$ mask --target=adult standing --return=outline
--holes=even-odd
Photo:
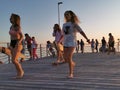
[[[104,36],[101,41],[102,43],[102,47],[101,48],[102,52],[106,52],[106,45],[107,43]]]
[[[99,43],[97,39],[95,39],[95,47],[97,53],[98,51],[98,47]]]
[[[25,36],[25,40],[27,43],[27,47],[30,57],[31,60],[32,58],[32,51],[31,53],[32,48],[31,47],[32,43],[32,39],[28,33],[26,33]]]
[[[95,46],[95,42],[93,38],[91,41],[91,48],[93,54],[94,52]]]
[[[78,53],[79,52],[79,48],[80,42],[81,41],[77,40],[76,52]]]
[[[79,24],[79,20],[75,13],[73,11],[69,10],[70,11],[66,11],[64,14],[65,22],[63,25],[63,30],[62,28],[63,32],[64,37],[63,35],[64,39],[63,43],[64,45],[64,56],[65,62],[67,62],[69,66],[69,73],[68,78],[73,78],[73,75],[75,63],[72,59],[74,51],[77,45],[76,35],[78,31],[89,43],[89,40],[86,35],[82,30],[78,24]]]
[[[115,53],[114,43],[115,44],[114,38],[112,34],[113,33],[109,33],[109,37],[108,46],[109,44],[108,49],[108,54],[112,51]]]
[[[84,53],[84,42],[81,38],[80,45],[81,49],[81,53]]]
[[[21,30],[20,21],[20,16],[16,14],[11,14],[10,21],[12,25],[11,25],[9,33],[10,35],[10,41],[11,39],[10,46],[12,58],[12,61],[15,66],[17,71],[17,75],[16,78],[22,78],[24,74],[24,71],[21,65],[18,60],[21,54],[21,51],[23,47],[22,45],[23,35]]]

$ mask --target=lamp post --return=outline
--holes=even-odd
[[[58,23],[60,26],[60,14],[59,5],[64,3],[62,2],[58,2]]]

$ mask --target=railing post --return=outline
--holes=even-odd
[[[46,47],[46,55],[48,58],[48,53],[47,46]]]
[[[40,43],[40,58],[42,58],[42,47]]]
[[[10,56],[8,56],[8,63],[10,63]],[[7,47],[9,48],[9,43],[7,43]]]
[[[119,51],[120,39],[118,39],[118,45],[117,43],[118,53]]]

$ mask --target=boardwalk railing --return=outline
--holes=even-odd
[[[48,49],[47,49],[45,44],[39,44],[37,48],[37,54],[39,58],[41,58],[45,57],[50,56]],[[10,63],[12,61],[10,59],[12,58],[7,55],[0,52],[0,61],[4,62],[5,63]],[[25,46],[25,52],[26,60],[29,60],[30,56],[26,45]],[[1,42],[0,45],[2,47],[9,47],[9,43],[5,42]]]
[[[39,58],[41,58],[45,57],[50,56],[50,52],[47,50],[46,45],[47,44],[39,44],[37,50],[37,54]],[[2,53],[0,53],[0,61],[4,62],[5,63],[10,63],[10,59],[12,59],[10,57]],[[85,44],[84,51],[86,53],[91,53],[91,48],[90,44]],[[25,52],[26,60],[28,60],[30,58],[29,53],[26,46],[25,47]],[[1,41],[0,46],[5,47],[9,47],[9,43],[6,42],[2,42]],[[119,43],[117,43],[119,42],[115,43],[116,52],[119,52]],[[98,48],[102,47],[101,46],[101,44],[99,44]],[[76,51],[75,50],[75,52],[76,52]],[[80,52],[80,51],[79,50],[79,52]]]

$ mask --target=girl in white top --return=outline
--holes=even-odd
[[[78,32],[87,40],[88,43],[89,41],[89,40],[86,35],[82,30],[78,24],[79,22],[79,20],[73,11],[67,11],[64,13],[65,23],[63,25],[63,29],[62,27],[64,42],[63,40],[64,50],[64,55],[65,63],[66,61],[69,65],[69,74],[68,78],[73,78],[73,72],[75,64],[75,63],[72,59],[74,50],[77,44],[76,35],[77,31]]]
[[[33,38],[32,36],[32,47],[31,45],[32,49],[32,58],[33,60],[38,59],[38,56],[36,52],[38,44],[37,43],[34,36]]]

